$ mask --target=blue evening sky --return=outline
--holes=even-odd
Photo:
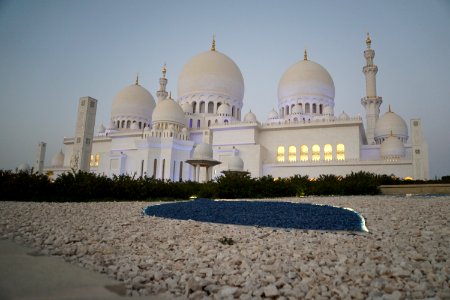
[[[269,111],[277,106],[277,83],[286,69],[303,57],[303,50],[307,46],[309,58],[325,67],[331,75],[336,87],[335,114],[365,115],[359,99],[365,95],[365,83],[362,71],[366,32],[371,32],[372,48],[376,50],[375,62],[378,66],[377,93],[384,98],[380,113],[386,112],[390,103],[393,111],[402,116],[409,125],[409,119],[418,117],[422,119],[424,135],[429,145],[431,171],[430,177],[450,174],[450,1],[429,0],[377,1],[356,0],[352,1],[211,1],[67,0],[0,0],[0,169],[13,169],[23,162],[33,163],[38,142],[47,142],[46,164],[62,147],[63,136],[74,136],[78,98],[82,96],[91,96],[99,100],[96,126],[109,123],[112,100],[117,92],[134,81],[138,72],[141,84],[155,96],[163,63],[167,62],[168,89],[176,96],[177,78],[184,64],[193,56],[210,48],[212,33],[216,35],[217,50],[226,54],[236,62],[245,78],[244,114],[251,109],[264,122]]]

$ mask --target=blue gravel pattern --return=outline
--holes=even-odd
[[[146,215],[166,218],[225,224],[255,226],[292,229],[321,230],[333,230],[362,231],[363,221],[361,217],[358,213],[342,208],[324,205],[318,205],[299,203],[263,201],[215,201],[207,199],[198,199],[194,201],[172,203],[149,206],[143,210]]]

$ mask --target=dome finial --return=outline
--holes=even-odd
[[[368,31],[367,33],[366,44],[368,49],[370,49],[371,45],[371,39]]]
[[[169,99],[172,99],[171,92],[170,90],[169,95]]]
[[[305,46],[304,55],[304,60],[307,61],[308,59],[307,54],[307,50]]]
[[[165,62],[162,68],[162,72],[163,78],[166,78],[166,73],[167,71],[166,64]]]
[[[139,85],[139,75],[137,72],[135,83],[135,85]]]
[[[391,105],[389,104],[388,108],[388,112],[392,112],[391,109]]]
[[[211,49],[211,51],[216,51],[215,44],[215,34],[213,34],[212,44]]]

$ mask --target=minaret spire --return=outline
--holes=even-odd
[[[215,38],[215,34],[213,34],[212,44],[211,49],[211,51],[216,51]]]
[[[162,76],[159,80],[160,85],[160,89],[158,90],[156,94],[157,94],[158,102],[159,102],[166,99],[168,95],[167,91],[166,90],[167,83],[168,81],[166,77],[167,67],[165,62],[164,64],[161,71],[162,71]]]
[[[365,76],[366,82],[366,96],[361,99],[361,103],[364,107],[366,111],[366,135],[368,144],[374,144],[375,125],[379,117],[380,108],[382,101],[381,97],[377,96],[376,89],[376,76],[378,69],[374,62],[375,51],[371,47],[372,40],[371,39],[369,33],[367,33],[366,42],[367,49],[364,52],[364,57],[366,61],[366,64],[363,68],[363,72]]]
[[[135,85],[139,85],[139,73],[137,73],[135,83]]]
[[[304,55],[304,59],[305,61],[308,60],[307,51],[306,47],[305,46]]]

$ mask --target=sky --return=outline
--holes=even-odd
[[[365,116],[360,100],[365,94],[365,80],[363,72],[366,32],[370,32],[377,67],[377,94],[383,97],[381,115],[388,111],[388,105],[408,123],[411,118],[421,118],[424,136],[429,146],[430,178],[450,175],[450,1],[441,0],[368,1],[364,0],[322,1],[237,1],[204,1],[76,0],[0,0],[0,169],[14,169],[22,163],[34,164],[38,142],[47,142],[46,165],[50,163],[51,157],[63,148],[63,138],[74,136],[78,99],[86,95],[98,99],[96,126],[109,124],[112,100],[121,89],[133,83],[138,72],[141,85],[148,89],[155,98],[162,65],[167,62],[168,89],[176,98],[178,77],[183,67],[191,57],[210,49],[213,33],[216,37],[216,49],[230,57],[239,67],[244,77],[245,87],[243,115],[251,109],[260,121],[265,121],[270,110],[277,107],[277,87],[282,74],[292,65],[303,58],[303,50],[307,48],[308,58],[324,66],[333,78],[336,87],[335,114],[339,115],[343,111],[352,116]]]

